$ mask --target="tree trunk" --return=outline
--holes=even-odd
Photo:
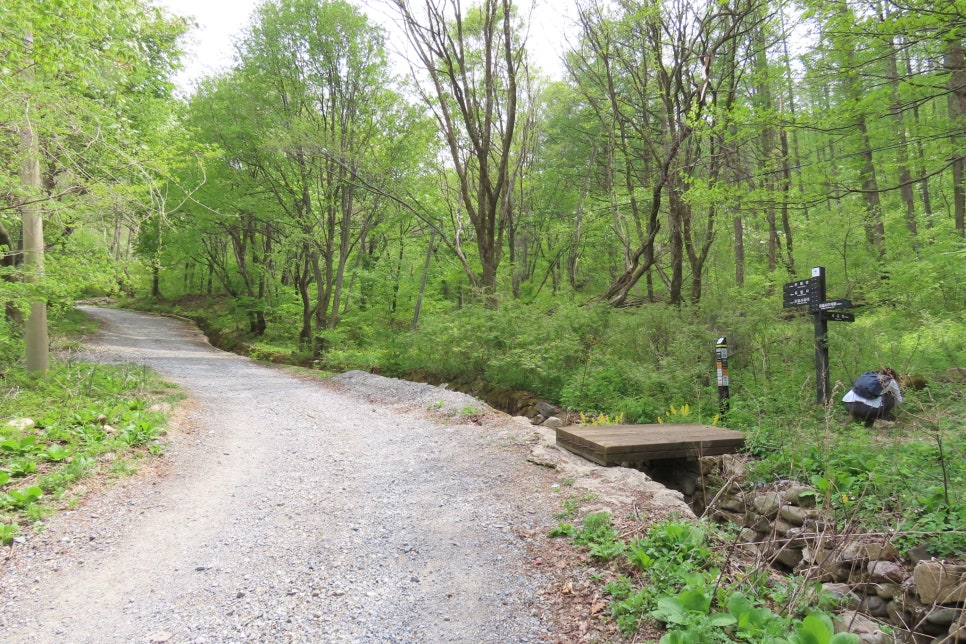
[[[867,123],[864,115],[860,115],[857,124],[862,150],[861,156],[863,163],[861,174],[863,178],[863,190],[865,194],[867,209],[865,220],[865,225],[867,240],[875,249],[877,255],[880,260],[885,257],[885,230],[883,220],[880,193],[876,175],[872,150],[872,145],[868,134]]]
[[[914,187],[909,164],[908,144],[904,120],[902,99],[900,93],[898,59],[894,37],[890,36],[886,40],[887,51],[885,59],[886,69],[886,74],[891,86],[892,98],[890,106],[890,112],[893,118],[894,132],[895,139],[898,144],[896,149],[897,171],[900,195],[905,208],[905,220],[907,229],[914,238],[918,233],[915,208]]]
[[[669,258],[671,270],[671,278],[669,290],[669,300],[672,305],[678,305],[682,303],[683,270],[683,257],[684,253],[682,228],[686,214],[683,210],[687,207],[683,202],[677,186],[671,186],[668,193],[669,213]]]
[[[919,182],[920,193],[923,205],[927,229],[932,226],[932,215],[931,196],[929,187],[925,148],[922,135],[915,136],[916,144],[917,170],[922,178]],[[922,126],[918,101],[914,101],[912,107],[913,119],[916,133],[922,132]],[[908,70],[912,71],[912,58],[906,49],[905,63]],[[916,61],[915,75],[920,74],[919,61]]]
[[[966,236],[966,187],[963,182],[966,177],[966,157],[962,152],[962,136],[955,134],[961,130],[966,114],[966,54],[960,37],[953,35],[948,38],[944,61],[944,65],[949,73],[947,85],[948,95],[947,99],[951,136],[950,140],[953,153],[952,165],[954,198],[954,217],[955,229],[961,237]]]
[[[30,314],[25,324],[26,367],[29,372],[45,373],[49,367],[49,345],[46,300],[38,299],[30,303]],[[43,222],[39,209],[29,204],[24,204],[21,208],[22,215],[24,268],[27,281],[38,282],[42,280],[44,272],[44,247]],[[32,118],[27,118],[20,128],[22,161],[21,170],[21,181],[27,195],[27,200],[39,197],[41,185],[39,147],[38,139],[32,124]],[[32,32],[24,32],[23,43],[28,52],[33,48]],[[32,114],[28,97],[27,114]],[[25,74],[32,74],[29,66]]]
[[[790,164],[788,138],[787,131],[782,126],[779,130],[781,149],[782,185],[782,199],[781,203],[782,217],[782,225],[785,241],[785,264],[789,275],[795,275],[795,266],[793,246],[793,233],[790,220],[789,207],[791,195],[791,186],[792,180]]]
[[[743,220],[740,214],[733,217],[734,241],[735,277],[736,285],[740,287],[744,286],[745,278],[745,251],[743,233]]]

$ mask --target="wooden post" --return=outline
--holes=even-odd
[[[33,372],[46,372],[49,367],[49,345],[46,303],[42,297],[30,303],[30,312],[25,324],[26,369]],[[30,282],[40,282],[44,272],[44,248],[43,223],[39,208],[27,203],[22,208],[22,221],[25,279]],[[39,197],[41,185],[39,153],[39,145],[31,118],[30,97],[25,108],[25,117],[20,132],[23,159],[21,165],[20,178],[25,190],[27,202]],[[31,32],[27,31],[22,38],[27,51],[33,51],[33,38]]]
[[[814,333],[816,378],[817,388],[817,403],[824,405],[828,404],[830,388],[829,369],[828,322],[823,310],[816,308],[812,311],[814,322]],[[818,303],[824,303],[826,299],[826,280],[824,267],[814,267],[812,271],[812,276],[816,281],[816,295]]]

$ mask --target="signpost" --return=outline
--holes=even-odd
[[[728,362],[728,356],[727,341],[726,337],[722,337],[717,340],[716,347],[716,363],[717,379],[719,398],[719,408],[722,415],[727,412],[729,405],[730,392],[729,387]]]
[[[852,304],[849,299],[826,300],[826,284],[824,267],[814,267],[812,271],[812,278],[783,284],[783,308],[807,306],[814,319],[816,380],[817,384],[817,401],[821,404],[827,404],[830,390],[829,373],[828,336],[828,321],[854,322],[855,318],[853,313],[838,310],[850,308]]]

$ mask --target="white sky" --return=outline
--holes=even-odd
[[[250,15],[260,0],[155,0],[156,3],[179,15],[194,17],[199,27],[189,34],[186,43],[185,68],[175,80],[182,90],[190,90],[195,81],[229,67],[233,54],[233,40],[249,23]],[[535,5],[530,31],[529,43],[532,59],[551,78],[560,79],[564,74],[560,58],[566,44],[566,33],[572,31],[573,0],[533,0]],[[402,45],[393,41],[401,37],[400,31],[392,28],[392,13],[385,0],[350,0],[364,10],[373,21],[387,28],[390,52]],[[521,8],[529,4],[525,1],[520,3]]]

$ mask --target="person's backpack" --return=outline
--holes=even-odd
[[[855,381],[852,388],[854,392],[863,398],[873,400],[881,395],[883,391],[883,387],[877,372],[866,371],[860,376]]]

